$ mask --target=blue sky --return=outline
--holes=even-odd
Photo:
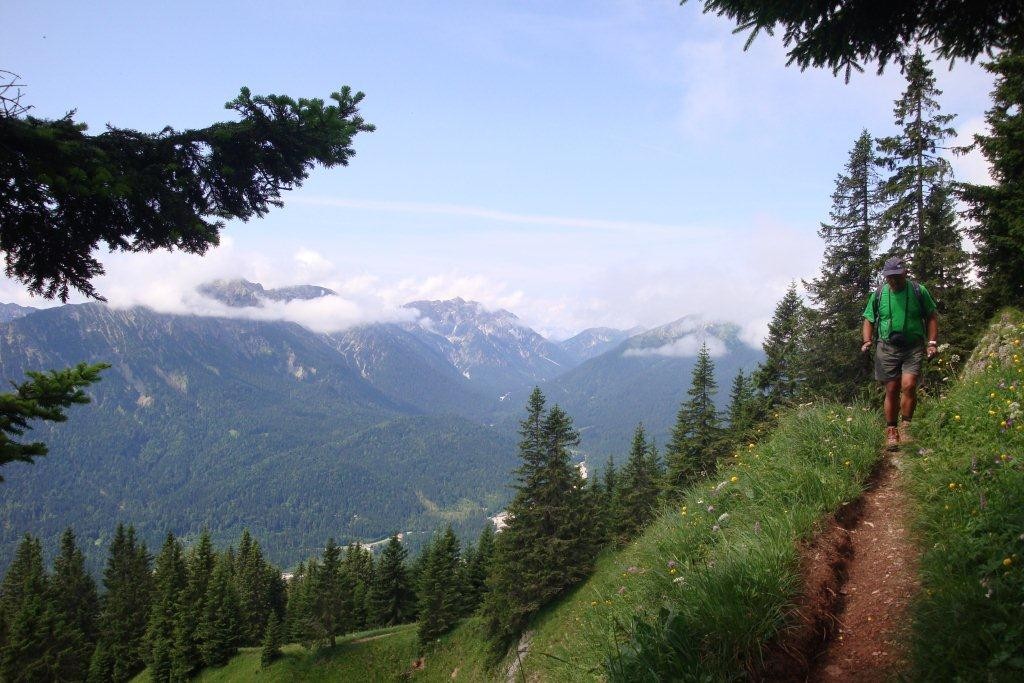
[[[860,130],[890,135],[892,103],[904,86],[899,72],[857,74],[849,85],[827,72],[787,68],[780,40],[761,36],[746,53],[727,20],[701,14],[698,1],[680,7],[672,0],[593,2],[276,2],[78,3],[8,0],[0,11],[6,29],[0,67],[20,74],[36,116],[55,117],[74,107],[95,132],[107,123],[144,130],[202,126],[231,116],[221,106],[245,84],[255,92],[324,97],[345,83],[366,93],[361,113],[379,129],[354,141],[358,153],[348,168],[315,169],[305,187],[286,196],[286,206],[261,220],[228,225],[223,246],[202,259],[176,254],[106,256],[108,275],[97,284],[115,305],[147,304],[165,310],[207,312],[190,292],[196,282],[216,276],[243,276],[273,285],[309,281],[337,288],[343,297],[328,310],[307,310],[296,318],[328,328],[394,316],[397,305],[412,298],[460,296],[507,308],[543,332],[562,337],[591,325],[652,326],[692,313],[739,322],[755,341],[789,281],[814,276],[822,248],[815,229],[827,215],[834,180]],[[979,66],[936,64],[942,104],[962,134],[979,131],[992,82]],[[983,179],[984,163],[970,158],[953,160],[959,178]],[[0,299],[34,304],[16,282],[3,281]]]

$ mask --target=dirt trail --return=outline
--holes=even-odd
[[[886,454],[870,478],[868,488],[858,500],[843,508],[826,529],[804,549],[801,568],[806,590],[797,609],[798,625],[767,654],[765,666],[753,676],[757,679],[775,681],[869,682],[895,680],[908,663],[904,641],[908,622],[907,609],[919,586],[917,578],[918,551],[909,534],[908,504],[900,487],[901,459],[912,455]]]
[[[899,484],[901,458],[910,456],[897,454],[886,458],[874,488],[865,493],[861,518],[850,530],[853,551],[845,582],[839,591],[843,598],[843,610],[837,615],[838,630],[811,673],[811,679],[821,681],[883,681],[892,679],[908,665],[905,644],[908,606],[919,587],[917,575],[918,551],[909,534],[908,504]]]

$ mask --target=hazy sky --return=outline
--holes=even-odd
[[[107,123],[142,130],[195,127],[232,117],[221,107],[244,85],[256,92],[325,98],[344,83],[366,93],[361,112],[378,130],[355,138],[357,154],[348,168],[319,169],[265,219],[228,225],[223,246],[203,258],[172,254],[108,256],[99,288],[116,306],[140,303],[171,311],[197,310],[193,284],[214,277],[242,276],[273,286],[306,282],[333,287],[344,297],[324,308],[280,313],[326,328],[394,316],[396,305],[415,298],[462,296],[509,309],[540,331],[560,338],[592,325],[654,326],[693,313],[739,322],[755,340],[789,282],[814,276],[823,249],[815,230],[827,217],[834,180],[862,128],[877,136],[892,134],[892,103],[905,86],[898,71],[860,73],[848,84],[826,72],[787,68],[780,40],[763,35],[747,53],[728,20],[700,14],[701,3],[664,0],[549,2],[101,2],[4,1],[0,13],[5,28],[0,67],[21,74],[35,116],[56,117],[71,109],[96,132]],[[981,129],[992,81],[977,65],[935,63],[942,104],[963,136]],[[984,162],[970,157],[953,160],[959,179],[985,177]],[[0,300],[38,305],[17,282],[0,281]]]

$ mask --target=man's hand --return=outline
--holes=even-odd
[[[861,353],[865,353],[870,349],[872,345],[872,341],[867,341],[862,344],[861,349]]]
[[[926,355],[928,359],[930,359],[937,354],[937,346],[930,344],[926,346]]]

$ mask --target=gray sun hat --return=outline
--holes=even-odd
[[[904,260],[898,256],[887,260],[884,265],[882,272],[882,276],[906,275],[907,271]]]

